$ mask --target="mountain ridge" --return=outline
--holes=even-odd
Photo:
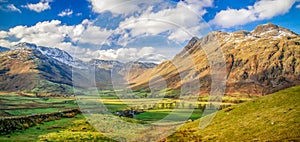
[[[157,84],[166,82],[168,88],[179,90],[182,85],[191,83],[200,79],[200,94],[209,93],[211,82],[211,68],[207,55],[212,56],[215,50],[221,50],[224,54],[224,59],[226,63],[227,79],[227,83],[226,94],[233,94],[263,95],[292,86],[299,84],[300,80],[300,36],[292,31],[276,25],[269,23],[257,26],[253,31],[238,31],[230,33],[215,31],[201,38],[193,37],[183,49],[181,52],[174,56],[173,60],[165,61],[159,64],[140,62],[135,62],[123,63],[116,61],[110,61],[94,59],[87,63],[73,57],[65,51],[57,48],[50,48],[28,43],[20,43],[11,48],[0,53],[1,60],[0,71],[0,89],[13,91],[34,89],[39,83],[37,80],[41,79],[45,81],[49,81],[59,86],[65,85],[72,86],[72,68],[76,69],[78,77],[83,80],[87,79],[81,72],[89,69],[92,65],[96,67],[95,72],[97,88],[112,88],[111,76],[115,74],[119,75],[129,82],[130,86],[133,90],[140,89],[149,89],[149,82],[153,79],[152,83]],[[190,78],[190,81],[181,81],[180,73],[184,73],[183,77]],[[154,76],[159,76],[162,78],[151,78]],[[63,86],[63,90],[67,90]],[[29,84],[24,86],[23,84]]]
[[[261,96],[267,94],[292,86],[299,84],[300,80],[300,39],[299,35],[287,29],[269,23],[264,25],[260,25],[254,30],[250,32],[244,31],[239,31],[231,33],[217,31],[211,33],[196,41],[192,39],[183,50],[179,53],[170,61],[166,61],[140,75],[139,77],[129,81],[133,85],[129,86],[134,89],[148,88],[149,82],[152,76],[159,75],[166,81],[169,88],[177,89],[178,91],[183,84],[180,79],[179,73],[184,72],[186,73],[185,77],[195,78],[194,80],[200,79],[201,88],[201,94],[209,93],[211,80],[210,75],[211,69],[206,55],[214,52],[205,53],[202,48],[207,50],[222,49],[226,63],[227,81],[226,94],[244,94]],[[162,83],[164,80],[158,80],[154,83]],[[192,61],[190,61],[184,56],[189,56]],[[190,64],[193,61],[195,65]],[[197,70],[189,70],[193,68]]]
[[[82,61],[73,57],[66,51],[56,48],[45,47],[25,42],[21,42],[10,48],[4,48],[3,52],[0,52],[0,61],[1,59],[0,68],[0,90],[9,91],[27,91],[36,93],[61,95],[66,94],[73,94],[72,87],[80,88],[84,88],[96,85],[97,89],[107,89],[112,88],[111,77],[112,73],[117,69],[117,73],[127,73],[128,66],[130,65],[134,72],[140,72],[157,64],[136,62],[123,63],[116,61],[94,60],[87,62]],[[94,71],[95,79],[91,78],[90,74],[86,74],[87,71]],[[89,84],[90,80],[95,80],[95,84]],[[79,81],[86,82],[82,84],[75,81]],[[118,64],[119,67],[115,68],[114,64]]]

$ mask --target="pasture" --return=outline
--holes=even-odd
[[[146,97],[139,94],[143,94],[146,92],[133,92],[139,95],[137,98],[128,97],[120,98],[116,96],[114,91],[110,90],[100,90],[98,96],[81,96],[79,101],[74,97],[46,97],[36,96],[32,94],[12,93],[0,92],[0,118],[51,113],[77,108],[91,110],[91,114],[94,116],[99,116],[97,113],[93,114],[93,110],[100,110],[104,108],[107,111],[113,114],[117,111],[128,110],[140,110],[143,112],[136,115],[132,118],[121,117],[121,119],[116,116],[113,117],[130,123],[151,124],[163,119],[167,121],[180,121],[195,120],[201,117],[204,106],[213,102],[208,102],[209,98],[208,96],[203,96],[195,98],[191,98],[191,96],[185,96],[181,99],[177,98],[165,98],[159,97],[155,98],[151,97]],[[41,123],[23,130],[16,131],[10,134],[0,135],[0,141],[21,141],[25,136],[27,141],[51,141],[56,140],[63,141],[67,140],[70,141],[74,140],[91,141],[112,141],[112,140],[104,136],[90,125],[84,115],[80,114],[71,118],[62,118],[57,120]],[[220,104],[221,106],[226,107],[231,106],[246,101],[251,100],[251,98],[231,97],[225,96]]]

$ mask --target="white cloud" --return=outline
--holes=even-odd
[[[166,59],[163,55],[156,53],[156,49],[152,47],[145,47],[141,48],[125,48],[113,49],[103,50],[91,51],[91,50],[86,53],[89,55],[93,55],[96,59],[107,60],[117,60],[122,62],[137,61],[141,61],[148,62],[146,61],[153,62],[157,62],[157,63],[161,62]]]
[[[190,39],[194,36],[200,36],[207,33],[201,33],[203,28],[208,28],[206,24],[202,24],[206,22],[202,20],[201,16],[203,16],[206,12],[203,7],[210,7],[213,5],[213,1],[206,1],[190,0],[182,1],[178,2],[176,6],[168,8],[153,12],[153,7],[150,7],[146,10],[139,16],[132,16],[128,18],[121,22],[117,31],[124,36],[119,39],[119,43],[124,46],[133,38],[138,36],[149,35],[157,35],[163,33],[167,33],[170,40],[174,40],[178,42],[183,42]],[[123,32],[125,29],[130,30],[130,33]]]
[[[93,11],[97,13],[101,13],[106,11],[110,11],[111,13],[119,15],[120,14],[126,15],[131,14],[138,11],[141,11],[147,7],[145,6],[141,6],[146,4],[147,5],[155,3],[159,3],[163,1],[164,0],[154,0],[148,1],[142,0],[134,0],[130,1],[126,0],[89,0],[91,4]]]
[[[16,11],[20,13],[21,13],[21,10],[16,7],[12,4],[8,4],[10,5],[7,5],[7,8],[11,11]]]
[[[74,41],[81,43],[86,43],[98,45],[106,44],[110,44],[111,41],[107,40],[107,38],[111,35],[112,31],[113,30],[109,30],[101,28],[97,26],[94,26],[93,23],[87,20],[82,20],[84,21],[80,24],[75,26],[73,30],[73,32],[70,36],[73,40]]]
[[[210,21],[210,23],[215,25],[220,26],[223,28],[227,28],[235,26],[243,25],[254,21],[270,19],[276,16],[286,14],[297,0],[262,0],[257,2],[252,6],[248,6],[247,8],[237,9],[232,9],[228,8],[227,10],[223,10],[216,14],[216,15],[212,21]]]
[[[73,14],[73,11],[70,9],[65,9],[65,10],[58,14],[58,16],[62,17],[67,16],[69,16]]]
[[[86,43],[98,45],[103,43],[108,35],[110,35],[110,30],[103,29],[93,25],[89,20],[85,20],[80,24],[73,26],[62,25],[60,20],[55,20],[49,21],[39,22],[35,25],[30,27],[24,26],[17,26],[8,30],[8,32],[0,31],[0,38],[5,37],[11,36],[19,39],[19,42],[25,42],[34,43],[38,45],[44,46],[64,48],[65,44],[64,41],[66,37],[71,38],[71,41],[75,43]],[[107,41],[106,43],[110,44]]]
[[[119,0],[100,1],[94,0],[90,0],[94,11],[103,12],[103,8],[115,14],[128,14],[119,26],[116,30],[110,30],[96,26],[90,20],[83,20],[81,24],[69,26],[63,24],[58,20],[39,22],[32,26],[17,26],[6,31],[0,31],[0,45],[7,47],[13,46],[19,42],[27,42],[36,44],[40,46],[55,47],[62,49],[75,54],[82,59],[89,59],[93,58],[106,59],[133,60],[139,59],[148,60],[159,62],[165,59],[165,54],[170,59],[169,55],[171,51],[170,49],[155,49],[152,47],[136,48],[126,48],[102,50],[97,50],[86,48],[82,48],[73,46],[77,44],[80,46],[99,46],[103,44],[109,45],[113,42],[117,42],[117,44],[126,46],[129,40],[145,35],[159,35],[163,33],[170,40],[174,40],[180,42],[188,40],[194,35],[198,36],[201,30],[206,27],[201,18],[206,12],[205,7],[211,7],[213,0],[191,0],[181,1],[176,4],[171,6],[167,4],[163,5],[159,5],[159,8],[147,5],[150,3],[164,2],[162,0],[146,1],[131,1],[136,5],[129,5],[123,9],[112,10],[108,9],[107,3],[111,3],[118,5]],[[65,16],[73,14],[73,10],[67,9],[58,15]],[[114,31],[120,38],[115,37],[110,40],[106,39],[111,36]],[[47,4],[50,10],[49,2],[52,2],[43,0],[38,3]],[[101,2],[105,3],[103,7],[97,3],[92,2]],[[40,7],[40,10],[35,9],[35,11],[42,11]],[[138,11],[138,14],[131,14]],[[9,41],[9,39],[14,39],[14,41]],[[26,5],[28,9],[30,4]],[[135,7],[139,9],[131,9]],[[172,53],[176,51],[172,49]],[[31,4],[36,6],[38,4]],[[138,47],[136,46],[129,46],[132,47]],[[178,49],[176,49],[177,54]]]
[[[65,35],[72,33],[73,26],[69,26],[61,25],[61,21],[56,20],[52,20],[52,21],[39,22],[35,25],[30,27],[24,26],[17,26],[8,30],[8,35],[16,38],[19,39],[19,42],[25,42],[34,43],[38,45],[45,46],[54,47],[65,48],[66,43],[65,45],[64,41]]]
[[[72,54],[77,54],[74,56],[80,57],[84,57],[84,55],[87,55],[87,58],[93,58],[92,50],[78,47],[73,45],[74,43],[85,44],[85,43],[93,45],[100,45],[104,43],[110,44],[108,43],[111,41],[105,40],[109,34],[110,35],[111,31],[95,26],[91,22],[87,20],[83,20],[80,24],[72,26],[63,25],[60,20],[53,20],[51,21],[37,22],[34,26],[29,27],[25,26],[17,26],[13,28],[9,29],[9,31],[0,31],[0,46],[7,47],[11,47],[15,45],[19,42],[25,42],[32,43],[36,44],[40,46],[52,47],[56,47],[61,49],[67,51]],[[15,41],[9,41],[12,37]],[[69,38],[69,41],[64,39]]]
[[[49,0],[41,0],[41,1],[35,4],[30,4],[24,5],[21,7],[27,8],[33,11],[40,12],[50,9],[51,9],[50,5],[48,4],[53,1]]]
[[[300,4],[299,4],[295,6],[297,7],[296,8],[300,9]]]
[[[8,36],[7,32],[3,31],[0,31],[0,39],[5,38]]]

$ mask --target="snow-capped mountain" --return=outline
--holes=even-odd
[[[28,48],[36,50],[40,52],[44,55],[50,58],[56,59],[58,61],[65,64],[73,66],[74,64],[74,60],[72,56],[65,51],[62,50],[57,48],[52,48],[40,46],[38,46],[34,44],[23,42],[21,43],[19,43],[13,47],[12,48],[12,49],[23,48]]]
[[[89,62],[89,63],[93,65],[98,66],[100,68],[108,70],[117,69],[121,69],[124,64],[118,61],[112,60],[104,60],[94,59]]]
[[[141,68],[146,69],[151,68],[157,65],[158,64],[147,62],[139,62],[139,61],[123,63],[115,60],[104,60],[94,59],[90,61],[90,63],[99,67],[100,68],[102,68],[108,70],[112,70],[112,69],[116,70],[128,67],[130,66],[131,67]]]

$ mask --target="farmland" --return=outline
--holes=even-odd
[[[179,99],[171,98],[148,98],[144,97],[134,98],[126,98],[120,99],[110,90],[100,90],[99,97],[83,96],[79,102],[84,103],[78,106],[77,101],[75,97],[61,97],[35,96],[34,94],[16,93],[12,93],[0,92],[0,99],[1,104],[0,113],[0,118],[5,119],[26,116],[51,114],[53,113],[80,108],[79,106],[89,106],[88,110],[99,109],[99,104],[103,104],[106,109],[113,114],[117,111],[130,110],[130,109],[143,111],[141,113],[136,115],[132,118],[121,117],[122,120],[131,123],[150,124],[163,119],[171,113],[173,117],[166,119],[169,121],[186,120],[190,119],[195,120],[201,117],[204,105],[209,104],[208,99],[210,98],[206,95],[196,99],[198,102],[187,101],[183,101]],[[17,130],[12,133],[6,134],[0,136],[0,141],[8,141],[6,140],[19,141],[26,136],[26,140],[31,141],[76,140],[87,140],[89,141],[104,140],[113,141],[100,133],[88,123],[90,122],[84,117],[84,114],[79,114],[69,118],[61,117],[51,120],[34,124],[33,126],[28,127]],[[221,106],[227,107],[250,100],[253,98],[231,97],[224,97]],[[141,94],[141,92],[134,92],[137,94]],[[185,115],[190,113],[191,113],[189,117]],[[174,109],[177,112],[173,113]]]

